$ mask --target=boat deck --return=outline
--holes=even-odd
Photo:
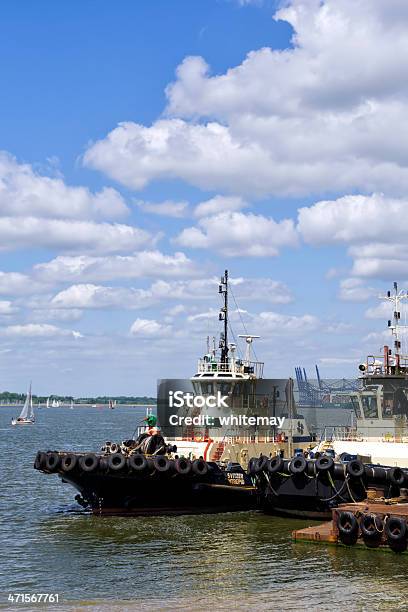
[[[367,500],[358,503],[344,504],[332,510],[332,519],[319,525],[315,525],[298,530],[292,531],[292,537],[295,542],[303,542],[326,543],[341,546],[345,546],[340,540],[337,525],[337,519],[340,512],[347,511],[351,512],[358,521],[363,515],[372,514],[384,521],[385,518],[393,516],[403,518],[408,524],[408,499],[395,498],[385,501],[383,499],[373,500]],[[391,551],[384,537],[376,549]],[[355,545],[368,549],[360,534]],[[408,555],[408,551],[404,553]]]

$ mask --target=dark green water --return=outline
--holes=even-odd
[[[31,468],[37,449],[54,449],[97,450],[106,439],[117,441],[130,437],[144,413],[143,409],[118,408],[114,410],[85,408],[43,410],[38,412],[36,425],[12,428],[9,423],[16,410],[0,408],[1,483],[0,498],[1,563],[0,568],[0,606],[16,609],[16,605],[7,604],[7,593],[59,593],[61,603],[51,609],[134,610],[335,610],[408,610],[408,555],[305,544],[293,544],[290,535],[293,529],[305,526],[305,522],[268,517],[255,513],[153,518],[98,518],[85,513],[74,502],[74,490],[54,476],[43,475]],[[34,609],[30,603],[24,609]]]

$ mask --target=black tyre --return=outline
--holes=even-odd
[[[364,472],[364,467],[363,463],[359,460],[357,459],[353,459],[347,463],[346,470],[347,473],[350,477],[355,478],[359,478],[363,476]]]
[[[186,476],[191,472],[192,467],[191,462],[189,459],[185,458],[178,458],[175,462],[175,469],[177,473],[181,475]]]
[[[394,467],[387,471],[387,476],[390,482],[395,485],[399,487],[403,487],[406,479],[405,475],[402,469],[398,467]]]
[[[46,469],[50,472],[54,472],[57,471],[61,463],[61,459],[57,452],[49,452],[46,456],[45,465]]]
[[[68,473],[74,470],[78,463],[78,459],[76,455],[69,453],[62,458],[61,463],[61,468],[63,472]]]
[[[154,467],[157,472],[161,474],[165,474],[169,472],[170,468],[170,463],[167,457],[161,455],[159,456],[154,456],[153,461]]]
[[[196,475],[201,476],[205,476],[208,472],[208,466],[207,462],[203,459],[197,459],[193,461],[192,466],[192,470]]]
[[[359,529],[359,525],[356,518],[352,512],[346,511],[341,511],[338,516],[337,525],[339,533],[339,537],[342,543],[348,545],[354,545],[358,539]]]
[[[307,462],[304,456],[300,455],[295,457],[290,461],[289,467],[289,471],[293,474],[295,475],[297,474],[301,474],[305,472],[307,466]]]
[[[123,469],[126,465],[126,458],[123,454],[119,453],[115,453],[108,456],[108,467],[109,471],[116,472],[123,470]]]
[[[250,461],[248,466],[250,474],[253,475],[258,474],[263,471],[266,467],[268,463],[268,459],[266,456],[262,455],[258,458],[252,458]]]
[[[405,519],[396,516],[388,518],[385,527],[385,532],[387,540],[388,546],[396,552],[404,552],[407,548],[407,525]]]
[[[323,455],[317,459],[315,463],[316,469],[319,472],[326,472],[332,470],[334,465],[334,462],[333,458],[329,455]]]
[[[273,474],[282,471],[283,467],[283,460],[281,456],[277,455],[271,458],[270,458],[267,464],[267,471],[271,474]]]
[[[38,451],[34,462],[34,468],[38,470],[42,470],[44,469],[47,456],[46,453],[42,452],[43,451]]]
[[[97,468],[99,464],[99,458],[95,455],[92,453],[90,453],[83,456],[79,459],[79,464],[82,470],[85,472],[89,473],[94,472]]]
[[[129,458],[128,462],[130,468],[133,472],[142,473],[146,471],[148,467],[147,461],[145,456],[141,454],[132,454]]]
[[[374,548],[379,546],[382,538],[382,534],[384,526],[383,522],[380,517],[370,514],[366,514],[361,518],[360,524],[361,534],[365,543],[369,547]]]

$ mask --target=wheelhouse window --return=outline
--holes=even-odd
[[[361,419],[362,417],[362,415],[359,402],[358,397],[352,396],[350,396],[351,403],[354,410],[355,415],[357,419]]]
[[[373,419],[378,418],[378,410],[377,397],[373,395],[374,396],[366,396],[362,395],[362,400],[364,415],[365,419]]]

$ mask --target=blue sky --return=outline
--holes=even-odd
[[[38,393],[103,394],[154,393],[156,378],[191,376],[207,335],[217,334],[217,278],[226,267],[230,270],[232,288],[248,330],[261,336],[257,352],[265,361],[268,376],[288,376],[298,364],[311,370],[316,362],[326,377],[352,376],[363,355],[381,350],[386,313],[377,299],[397,279],[406,287],[407,114],[408,10],[402,0],[385,4],[379,0],[292,0],[282,3],[265,0],[126,1],[6,2],[0,8],[0,50],[2,81],[0,101],[0,371],[2,389],[24,390],[31,378]],[[239,314],[231,313],[236,334],[242,332]]]

